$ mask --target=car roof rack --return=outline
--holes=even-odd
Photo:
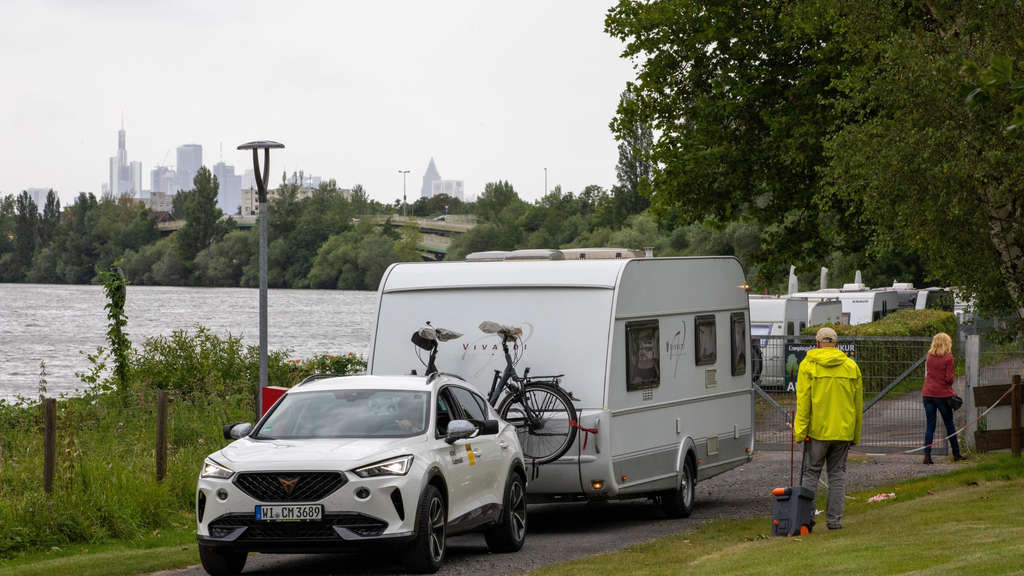
[[[294,386],[296,388],[308,383],[318,380],[326,378],[337,377],[341,377],[342,375],[334,373],[316,373],[307,377]]]

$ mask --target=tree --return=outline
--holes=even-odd
[[[484,190],[477,199],[475,203],[475,213],[480,221],[497,221],[506,208],[518,206],[524,204],[510,183],[505,181],[486,183]]]
[[[840,4],[809,2],[774,3],[768,1],[709,3],[698,0],[622,0],[607,13],[605,31],[626,43],[623,56],[633,60],[638,71],[636,81],[629,84],[611,126],[620,142],[634,138],[638,126],[650,125],[658,135],[646,156],[654,167],[649,194],[658,217],[674,224],[712,221],[722,225],[742,217],[762,222],[762,257],[781,273],[790,260],[817,260],[831,251],[832,237],[821,233],[814,198],[821,188],[818,169],[823,163],[823,140],[836,123],[833,83],[849,58],[834,37]]]
[[[60,215],[61,211],[59,198],[55,194],[54,190],[50,189],[48,193],[40,224],[40,242],[43,247],[48,246],[52,240],[60,221]]]
[[[39,240],[39,216],[36,204],[27,192],[23,192],[17,197],[16,204],[15,247],[15,256],[17,265],[20,270],[19,276],[24,276],[31,265]]]
[[[1024,320],[1024,175],[1024,135],[1015,127],[1017,107],[1024,101],[1024,85],[1021,81],[1020,37],[1024,27],[1024,6],[1020,1],[973,4],[929,2],[909,8],[887,4],[859,3],[847,23],[849,49],[864,54],[865,64],[851,70],[838,85],[841,91],[840,109],[850,120],[826,142],[830,161],[824,172],[828,185],[826,201],[856,207],[869,221],[873,250],[888,254],[907,248],[919,252],[929,278],[958,287],[974,297],[982,308],[992,311],[1015,310],[1018,320]],[[987,69],[975,62],[989,62]]]
[[[849,269],[852,255],[861,263],[874,263],[876,271],[917,272],[932,282],[959,286],[987,310],[1014,310],[1024,318],[1024,179],[1018,113],[1024,103],[1019,40],[1024,29],[1024,2],[964,3],[943,0],[834,3],[814,0],[730,2],[713,5],[695,0],[622,0],[607,13],[606,31],[626,42],[625,56],[637,62],[636,107],[621,103],[612,127],[620,135],[636,120],[650,120],[658,137],[652,147],[652,207],[663,220],[684,224],[706,222],[720,229],[733,221],[753,220],[762,226],[757,262],[767,285],[780,276],[789,260],[808,270],[835,259]]]
[[[193,179],[194,186],[193,190],[178,193],[175,197],[173,210],[176,218],[185,219],[185,224],[175,235],[180,258],[187,268],[191,268],[193,260],[199,252],[206,248],[230,230],[233,224],[233,220],[221,221],[223,214],[216,203],[219,186],[218,179],[203,165]]]
[[[623,222],[627,216],[640,213],[650,205],[648,198],[652,172],[652,167],[650,159],[653,142],[653,134],[650,123],[638,109],[639,101],[634,93],[636,89],[632,86],[623,91],[620,97],[619,109],[622,113],[618,121],[611,124],[620,141],[618,147],[619,158],[616,167],[618,183],[613,190],[616,220],[616,224]]]

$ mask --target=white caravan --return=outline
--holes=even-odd
[[[808,315],[807,326],[815,326],[827,323],[834,324],[843,324],[843,312],[842,303],[838,300],[820,300],[814,301],[808,300]]]
[[[759,384],[762,388],[769,389],[784,387],[785,340],[781,337],[799,335],[808,323],[808,300],[786,296],[758,295],[751,294],[749,298],[751,329],[751,337],[755,339],[760,349],[762,362]]]
[[[440,345],[436,366],[444,372],[459,374],[486,396],[495,371],[505,368],[499,337],[477,329],[484,319],[523,328],[523,358],[516,367],[520,375],[527,366],[533,374],[564,374],[561,386],[574,395],[581,427],[573,446],[559,461],[531,468],[528,489],[533,500],[584,498],[599,499],[657,496],[671,513],[686,515],[692,508],[695,482],[748,462],[754,450],[754,428],[746,284],[739,261],[731,257],[541,261],[402,263],[390,266],[380,284],[377,317],[368,362],[370,374],[406,374],[424,371],[409,337],[426,322],[463,333],[463,337]]]
[[[809,302],[831,299],[836,299],[840,301],[842,306],[842,314],[841,323],[853,325],[876,321],[898,309],[899,293],[890,290],[876,291],[863,288],[846,288],[853,285],[848,284],[842,289],[828,289],[809,292],[801,292],[790,295],[799,298],[806,298]]]

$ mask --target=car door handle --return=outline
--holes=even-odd
[[[507,450],[509,447],[508,443],[502,441],[498,443],[500,444],[499,445],[502,450]]]

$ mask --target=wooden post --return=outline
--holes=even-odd
[[[1022,396],[1020,388],[1021,386],[1021,375],[1014,375],[1012,380],[1013,388],[1011,392],[1011,451],[1014,457],[1021,457],[1021,404]]]
[[[159,482],[163,480],[166,474],[167,444],[167,406],[168,398],[166,390],[159,390],[157,398],[156,446],[156,480]]]
[[[44,420],[44,490],[47,494],[52,492],[56,461],[56,400],[52,398],[47,398],[43,400]]]

